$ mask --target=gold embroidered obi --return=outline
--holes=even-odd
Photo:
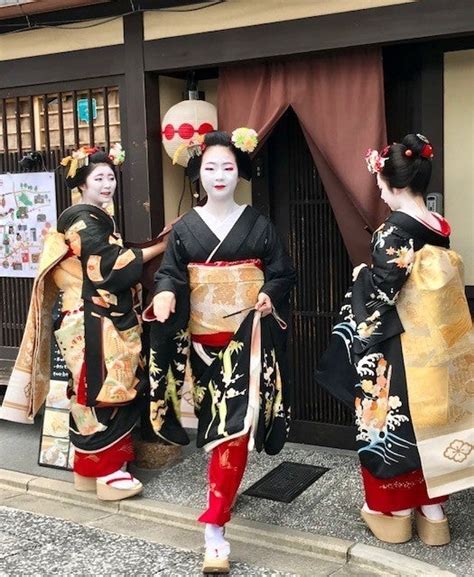
[[[260,260],[250,260],[229,262],[195,263],[189,263],[188,268],[190,287],[190,321],[189,326],[191,334],[195,337],[220,333],[235,333],[249,312],[248,310],[256,304],[258,295],[264,283],[264,274]],[[243,312],[224,318],[225,316],[239,311]]]

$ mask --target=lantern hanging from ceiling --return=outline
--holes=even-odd
[[[196,140],[199,136],[203,137],[206,133],[217,130],[217,111],[214,105],[199,98],[203,93],[192,90],[185,93],[190,99],[184,100],[173,106],[167,111],[162,120],[162,135],[163,145],[168,155],[173,159],[177,148],[184,144],[189,144]],[[177,156],[176,163],[186,168],[189,158],[187,152],[184,148]]]

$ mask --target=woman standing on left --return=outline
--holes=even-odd
[[[124,152],[118,144],[107,154],[99,149],[83,147],[61,162],[69,168],[65,183],[71,190],[78,189],[81,197],[79,203],[65,210],[58,219],[57,229],[46,238],[22,344],[2,410],[2,417],[13,420],[31,421],[43,403],[49,388],[49,353],[51,329],[51,309],[59,289],[62,293],[62,310],[53,332],[71,375],[68,391],[70,402],[70,438],[74,448],[74,482],[78,491],[97,491],[98,498],[104,500],[119,500],[135,495],[143,489],[141,483],[125,470],[127,463],[134,458],[131,433],[141,411],[146,384],[141,355],[141,321],[138,309],[137,285],[142,274],[143,264],[164,250],[160,243],[144,249],[126,249],[106,208],[111,203],[117,186],[115,166],[123,162]],[[15,415],[13,408],[20,405],[24,412]],[[26,398],[21,398],[19,390],[27,390]]]

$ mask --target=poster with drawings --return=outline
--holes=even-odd
[[[12,173],[0,174],[0,276],[7,277],[27,277],[34,278],[36,275],[44,237],[50,228],[56,226],[57,217],[56,206],[56,197],[54,173],[48,172],[36,173]]]

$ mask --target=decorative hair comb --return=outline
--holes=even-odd
[[[84,166],[88,166],[92,155],[100,151],[98,147],[83,146],[78,149],[71,152],[71,155],[63,158],[60,163],[62,166],[69,167],[68,169],[67,178],[74,178],[78,170]],[[125,152],[120,143],[115,143],[111,148],[108,154],[108,157],[115,166],[121,165],[125,159]]]
[[[197,136],[188,142],[183,143],[179,146],[176,149],[172,159],[172,163],[173,165],[177,164],[179,158],[182,152],[186,150],[189,159],[198,156],[202,155],[206,147],[204,143],[204,136],[198,134]]]

